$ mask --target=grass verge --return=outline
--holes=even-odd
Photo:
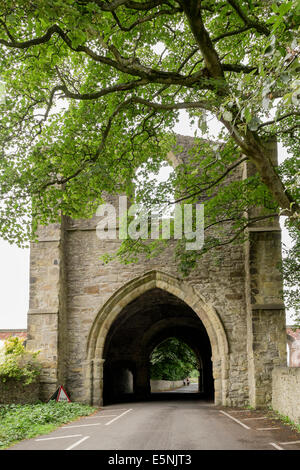
[[[61,425],[72,421],[82,416],[86,416],[95,412],[96,408],[83,404],[77,403],[59,402],[51,401],[47,403],[42,403],[22,405],[13,404],[7,405],[0,405],[0,449],[5,449],[22,440],[32,438],[39,435],[48,433],[54,430]]]

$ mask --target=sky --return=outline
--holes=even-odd
[[[0,329],[27,329],[27,315],[29,303],[29,263],[30,249],[19,249],[16,245],[12,245],[0,238]],[[191,127],[188,121],[188,115],[183,110],[180,116],[180,120],[174,128],[174,132],[184,135],[194,136],[195,127]],[[212,138],[216,137],[220,129],[220,124],[213,118],[209,123],[209,132],[203,137]],[[290,246],[290,239],[286,230],[283,226],[283,222],[281,219],[282,233],[282,242]],[[286,154],[285,150],[280,146],[278,150],[279,163],[285,158]],[[287,324],[293,324],[291,313],[287,311]]]

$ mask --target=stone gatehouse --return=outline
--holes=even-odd
[[[240,406],[249,404],[256,407],[270,403],[272,391],[271,380],[274,366],[286,365],[286,343],[285,314],[281,296],[282,280],[277,265],[281,255],[281,234],[278,222],[270,219],[250,227],[248,241],[242,245],[227,245],[216,251],[214,258],[207,253],[199,262],[197,268],[185,279],[179,274],[174,259],[174,241],[170,240],[165,251],[155,258],[146,260],[142,258],[136,264],[122,265],[115,261],[105,265],[99,258],[102,254],[115,251],[120,244],[119,240],[100,240],[96,235],[96,227],[100,217],[95,216],[89,220],[76,220],[63,216],[62,223],[39,228],[39,242],[31,244],[30,279],[30,308],[28,314],[28,348],[40,349],[44,367],[41,379],[41,399],[47,399],[60,383],[69,391],[72,400],[99,405],[117,396],[128,387],[130,375],[132,391],[138,397],[147,397],[150,392],[149,357],[155,346],[168,337],[175,336],[185,341],[198,356],[202,391],[206,396],[213,397],[216,404]],[[180,155],[169,154],[169,158],[175,162],[186,157],[193,138],[178,136],[179,143],[185,147]],[[246,162],[231,174],[231,178],[242,179],[252,170]],[[266,150],[274,161],[277,157],[275,144],[271,143]]]

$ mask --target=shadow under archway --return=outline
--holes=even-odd
[[[139,296],[123,308],[112,324],[106,336],[103,353],[104,364],[103,377],[103,405],[120,402],[129,401],[155,400],[160,399],[166,400],[213,399],[214,395],[214,388],[211,357],[212,353],[211,345],[206,329],[197,314],[185,302],[174,295],[159,288],[153,288]],[[155,346],[171,336],[178,338],[187,344],[195,353],[202,363],[202,378],[203,386],[201,390],[196,393],[151,393],[150,380],[150,366],[149,357]]]

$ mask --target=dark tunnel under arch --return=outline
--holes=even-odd
[[[172,294],[158,288],[154,288],[144,293],[124,307],[113,323],[107,335],[104,347],[103,358],[105,359],[103,377],[103,400],[104,404],[127,400],[144,399],[151,399],[150,374],[150,355],[158,344],[170,337],[176,337],[185,343],[191,348],[202,365],[201,374],[203,384],[200,397],[213,398],[212,353],[209,337],[202,322],[194,311],[184,302]]]

